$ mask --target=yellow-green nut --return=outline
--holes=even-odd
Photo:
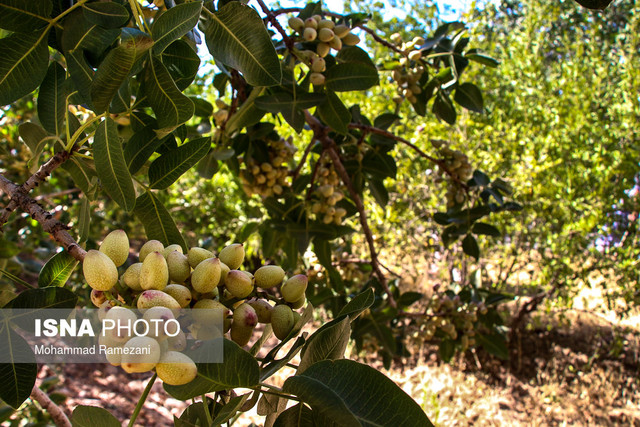
[[[333,31],[329,28],[323,28],[318,31],[318,38],[323,42],[328,42],[332,40],[335,36]]]
[[[164,292],[159,290],[146,290],[139,295],[137,302],[137,308],[141,310],[150,308],[158,306],[166,307],[173,310],[178,310],[181,308],[179,303],[172,297]]]
[[[291,307],[295,310],[303,307],[306,301],[306,297],[304,296],[298,300],[291,303]]]
[[[317,32],[314,28],[308,27],[304,29],[303,36],[303,37],[305,40],[310,42],[311,41],[315,40],[317,36]]]
[[[282,285],[281,289],[281,293],[284,300],[290,303],[293,303],[299,300],[305,296],[305,292],[308,284],[308,279],[306,275],[299,274],[294,276],[290,278]]]
[[[144,244],[141,248],[139,252],[139,261],[144,263],[144,259],[151,253],[154,252],[158,252],[163,253],[164,249],[164,245],[160,241],[156,240],[150,240]]]
[[[146,324],[149,328],[148,331],[144,330],[140,331],[139,334],[143,334],[154,338],[159,341],[167,339],[170,336],[177,334],[179,330],[179,324],[175,321],[175,317],[172,311],[165,307],[158,306],[145,310],[143,315],[143,319],[146,320]]]
[[[289,27],[298,32],[301,32],[304,28],[304,21],[301,19],[297,17],[291,17],[288,21]]]
[[[141,268],[139,282],[142,289],[147,290],[153,289],[158,290],[163,290],[168,283],[169,277],[169,272],[167,263],[165,258],[160,252],[153,252],[146,257]]]
[[[159,361],[161,356],[161,349],[159,343],[154,339],[150,337],[132,337],[125,345],[121,365],[124,370],[129,373],[138,373],[147,372],[153,369]]]
[[[333,39],[329,41],[329,46],[334,49],[337,50],[341,50],[342,46],[342,39],[339,37],[334,37]]]
[[[104,291],[100,291],[93,289],[90,296],[92,302],[96,307],[100,307],[107,299],[106,295],[105,295]]]
[[[258,317],[258,321],[261,323],[271,323],[271,318],[273,307],[268,301],[261,299],[253,299],[247,302],[253,307]]]
[[[289,306],[285,305],[277,305],[273,310],[271,316],[271,322],[274,334],[277,338],[281,340],[285,339],[292,329],[295,323],[294,320],[294,316],[293,312]]]
[[[342,24],[340,25],[335,26],[334,31],[335,35],[336,35],[341,38],[345,36],[350,33],[350,28],[347,26]]]
[[[251,338],[254,329],[258,322],[258,317],[252,306],[246,303],[244,303],[234,310],[233,317],[233,321],[231,325],[231,339],[239,345],[245,347]]]
[[[259,268],[254,274],[255,282],[256,286],[263,288],[270,288],[281,284],[284,278],[285,274],[284,270],[280,266],[274,265],[268,265]]]
[[[136,314],[129,309],[119,306],[115,306],[108,311],[102,324],[104,328],[101,334],[108,337],[113,341],[122,344],[128,341],[133,335],[133,325],[137,318]]]
[[[230,270],[235,270],[239,268],[242,264],[244,260],[245,254],[243,245],[238,243],[234,243],[226,247],[220,252],[219,257],[220,261],[228,266]]]
[[[296,325],[301,318],[301,314],[295,311],[293,311],[293,322],[294,326]]]
[[[143,263],[140,262],[130,265],[121,277],[122,283],[131,289],[135,291],[139,291],[143,290],[140,284],[140,274],[142,267]]]
[[[169,351],[162,355],[156,366],[156,373],[161,380],[168,384],[177,386],[187,384],[196,378],[197,374],[197,367],[193,360],[186,355],[176,351]]]
[[[186,287],[186,286],[178,284],[169,284],[163,291],[174,298],[178,302],[182,308],[188,307],[192,300],[191,290]]]
[[[317,46],[316,50],[318,55],[323,58],[327,56],[329,54],[331,47],[328,43],[320,42]]]
[[[173,251],[167,255],[166,259],[168,267],[169,273],[169,280],[180,283],[184,282],[191,274],[191,267],[188,261],[187,256],[177,251]]]
[[[170,337],[165,341],[168,346],[168,350],[173,351],[182,351],[186,348],[187,342],[185,333],[181,330],[176,336]]]
[[[317,72],[320,73],[325,71],[326,69],[326,62],[322,57],[318,57],[313,60],[311,68],[313,72]]]
[[[421,51],[419,50],[414,50],[409,53],[408,58],[413,61],[416,61],[420,59],[421,57]]]
[[[231,270],[227,275],[225,282],[225,287],[234,297],[239,298],[244,298],[250,295],[254,288],[253,280],[247,275],[243,271],[235,270]]]
[[[214,290],[219,282],[221,273],[220,260],[217,258],[209,258],[198,264],[191,276],[191,284],[194,290],[201,293],[208,293]]]
[[[193,247],[188,250],[187,258],[190,266],[195,269],[199,263],[209,258],[213,258],[214,254],[210,251],[200,247]]]
[[[322,20],[318,22],[318,29],[328,28],[331,29],[335,28],[335,24],[333,21],[325,19],[322,19]]]
[[[118,273],[117,268],[113,261],[105,254],[97,250],[89,250],[86,255],[83,262],[83,271],[85,279],[92,289],[103,291],[109,290],[118,282]]]
[[[98,340],[98,344],[102,350],[102,346],[104,346],[106,350],[104,352],[106,358],[109,363],[114,366],[120,366],[121,362],[122,354],[121,348],[123,344],[115,342],[108,336],[99,335]]]
[[[165,257],[166,258],[171,252],[176,251],[182,254],[183,254],[183,250],[181,246],[177,244],[172,244],[168,246],[163,250],[163,254]]]
[[[342,43],[345,45],[349,46],[353,46],[357,45],[360,41],[360,38],[356,35],[352,33],[348,34],[342,38]]]
[[[222,262],[220,264],[221,270],[220,279],[217,286],[223,286],[230,269],[227,265]]]
[[[325,77],[322,73],[312,72],[310,75],[310,80],[311,84],[318,86],[323,85],[325,82]]]
[[[225,320],[229,313],[229,309],[218,301],[209,299],[202,299],[195,304],[192,311],[192,315],[195,322],[206,326],[210,326]]]
[[[129,240],[125,231],[120,229],[113,231],[106,236],[100,247],[100,251],[108,256],[114,263],[117,267],[123,265],[126,261],[129,255]]]

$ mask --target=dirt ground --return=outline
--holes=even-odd
[[[528,426],[549,425],[611,425],[640,426],[640,330],[632,327],[617,327],[603,317],[575,310],[565,312],[560,316],[547,314],[530,323],[536,325],[522,332],[511,346],[512,356],[510,361],[500,361],[480,351],[460,355],[450,364],[442,363],[437,356],[437,348],[433,345],[414,350],[413,357],[385,372],[420,404],[435,424],[443,426],[490,425]],[[103,405],[125,425],[149,378],[147,374],[129,375],[110,365],[70,365],[43,369],[41,376],[58,375],[62,382],[55,389],[68,396],[63,408],[70,414],[76,405]],[[167,396],[159,381],[154,387],[138,420],[140,426],[173,426],[173,417],[181,414],[187,404]],[[261,418],[256,415],[255,408],[233,425],[261,425]],[[377,359],[364,360],[384,371]],[[274,379],[275,384],[281,383],[284,377]]]

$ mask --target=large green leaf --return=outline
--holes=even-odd
[[[338,96],[333,91],[328,91],[326,95],[327,100],[317,108],[317,112],[322,120],[329,126],[337,132],[344,134],[348,133],[348,125],[351,120],[351,113],[342,102]]]
[[[284,112],[289,112],[295,110],[307,109],[325,102],[326,98],[323,94],[302,92],[295,95],[287,92],[281,92],[271,95],[259,96],[255,101],[256,106],[260,108],[273,113]]]
[[[121,38],[121,44],[109,52],[96,71],[91,87],[91,97],[95,113],[101,113],[105,112],[124,81],[129,75],[137,58],[146,50],[150,48],[153,43],[152,39],[143,33],[135,34],[123,31]]]
[[[66,162],[61,165],[61,168],[65,170],[71,177],[77,187],[81,189],[83,193],[93,200],[91,189],[93,180],[97,175],[94,164],[89,160],[74,155]]]
[[[62,30],[61,42],[63,50],[66,55],[70,53],[81,53],[82,49],[90,51],[93,55],[99,55],[117,39],[121,33],[120,29],[116,28],[105,28],[96,23],[91,23],[82,12],[82,10],[75,10],[64,19],[64,30]],[[114,3],[90,3],[90,5],[116,4]]]
[[[141,130],[135,133],[127,142],[124,149],[124,155],[127,166],[131,174],[135,174],[139,170],[162,143],[163,139],[158,138],[153,125],[148,125]]]
[[[48,24],[48,19],[52,10],[52,4],[50,0],[0,0],[0,28],[16,32],[29,32],[43,27]]]
[[[78,261],[66,251],[61,251],[48,260],[40,272],[38,279],[38,286],[42,288],[50,286],[64,286],[78,264]]]
[[[84,16],[91,24],[99,25],[106,28],[117,28],[125,24],[130,18],[128,11],[125,7],[115,2],[95,2],[82,5]]]
[[[193,116],[195,109],[193,102],[186,96],[180,92],[168,71],[161,61],[155,57],[151,57],[145,68],[143,86],[147,99],[156,116],[159,128],[163,135],[170,132]]]
[[[165,245],[174,244],[180,244],[186,250],[186,244],[171,215],[158,199],[150,192],[144,192],[136,201],[134,213],[143,224],[147,238],[161,241]]]
[[[167,47],[163,52],[161,57],[163,63],[169,72],[177,87],[180,91],[184,90],[191,84],[198,72],[200,63],[200,59],[196,51],[184,40],[176,40]]]
[[[273,113],[281,113],[283,118],[299,133],[304,125],[305,120],[302,110],[307,109],[322,103],[327,98],[322,94],[301,92],[294,95],[287,92],[282,92],[274,94],[259,97],[254,101],[257,107]]]
[[[296,374],[301,374],[309,367],[317,362],[328,359],[333,360],[343,358],[348,343],[350,338],[350,319],[346,315],[342,320],[331,326],[325,329],[319,330],[310,337],[307,343],[302,350],[300,363]]]
[[[356,296],[344,306],[337,316],[338,317],[345,315],[347,315],[353,320],[358,316],[365,310],[371,306],[375,301],[375,294],[372,288],[369,288]]]
[[[170,150],[153,161],[149,168],[149,173],[150,187],[157,189],[165,189],[175,182],[180,176],[192,167],[207,154],[211,145],[211,138],[207,137],[192,140],[173,150]]]
[[[102,187],[109,196],[117,203],[128,212],[132,211],[135,205],[136,195],[131,176],[127,167],[124,157],[122,144],[118,135],[116,123],[109,117],[108,117],[100,123],[95,133],[93,145],[93,153],[97,174],[102,183]]]
[[[68,94],[68,86],[65,82],[65,71],[63,67],[56,62],[52,62],[40,87],[37,100],[37,105],[38,117],[44,128],[51,133],[58,136],[62,133],[66,109],[66,98]]]
[[[215,340],[205,343],[199,350],[204,352],[213,351],[214,346],[223,346],[223,363],[198,363],[198,375],[194,380],[187,384],[180,386],[172,386],[165,383],[163,388],[176,399],[185,400],[207,393],[241,387],[248,388],[255,386],[259,383],[260,379],[258,362],[255,358],[232,341],[225,339]]]
[[[31,122],[26,122],[19,125],[18,129],[20,137],[21,137],[31,152],[32,156],[28,163],[30,172],[35,173],[38,167],[38,161],[43,151],[47,144],[48,133],[43,128],[36,124]]]
[[[88,64],[81,50],[76,52],[72,52],[66,55],[67,65],[67,70],[70,76],[70,79],[82,100],[91,108],[92,107],[91,98],[91,88],[95,72],[93,70]]]
[[[39,86],[47,72],[49,57],[47,43],[48,28],[47,30],[33,33],[15,33],[7,37],[0,39],[0,105],[6,105],[29,93]]]
[[[483,100],[481,91],[478,87],[471,83],[465,83],[458,86],[455,92],[454,99],[457,103],[465,108],[475,112],[482,113],[483,111]]]
[[[229,66],[237,69],[242,73],[249,84],[255,86],[272,86],[280,84],[282,77],[282,72],[279,59],[269,34],[259,14],[250,7],[238,2],[229,2],[210,15],[208,20],[203,24],[203,28],[208,49],[215,59]]]
[[[5,324],[0,324],[0,343],[3,345],[0,351],[6,354],[8,360],[13,360],[20,363],[0,363],[0,383],[3,385],[0,388],[0,399],[16,409],[29,397],[36,381],[38,369],[35,360],[35,355],[26,341]]]
[[[117,418],[105,409],[99,407],[87,406],[77,406],[74,410],[70,421],[71,421],[73,427],[120,427],[121,425]]]
[[[194,2],[179,4],[166,11],[154,22],[151,31],[152,36],[155,42],[153,49],[153,54],[158,55],[162,53],[166,47],[170,45],[175,40],[183,36],[195,27],[198,21],[202,7],[202,2]]]
[[[357,62],[348,62],[339,64],[329,68],[325,74],[325,84],[327,88],[335,92],[346,91],[366,90],[378,84],[379,80],[377,69],[363,63]]]
[[[282,412],[274,422],[273,427],[282,427],[305,426],[315,426],[312,411],[305,404],[299,403]]]
[[[296,395],[312,407],[313,411],[333,422],[343,426],[431,426],[432,424],[417,403],[391,380],[372,367],[349,360],[330,361],[326,360],[312,365],[303,374],[289,378],[284,382],[283,391]]]
[[[46,288],[30,289],[22,292],[15,298],[8,303],[4,308],[25,309],[67,309],[74,308],[77,301],[77,297],[71,290],[61,287],[48,287]]]

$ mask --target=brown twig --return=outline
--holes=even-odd
[[[381,269],[375,244],[371,230],[369,227],[365,210],[362,200],[354,188],[350,178],[340,158],[334,141],[328,135],[328,128],[306,110],[304,111],[306,120],[314,132],[314,137],[322,143],[324,151],[330,156],[334,167],[347,188],[351,197],[354,202],[359,213],[359,219],[370,251],[372,267],[385,292],[388,296],[390,305],[395,308],[397,304],[389,287],[384,274]]]
[[[392,50],[404,56],[406,56],[405,52],[404,52],[399,48],[395,45],[383,39],[375,33],[373,29],[367,27],[363,24],[356,25],[356,27],[360,28],[367,33],[370,34],[375,41]]]
[[[297,58],[294,52],[294,41],[290,38],[286,32],[282,27],[278,21],[275,15],[264,2],[263,0],[257,0],[262,10],[266,15],[268,20],[271,24],[278,32],[282,37],[284,43],[287,48],[292,55]]]
[[[414,144],[411,142],[388,131],[378,128],[358,123],[351,123],[347,126],[351,129],[357,129],[387,137],[404,144],[411,148],[419,155],[435,164],[439,167],[465,190],[467,190],[468,186],[449,170],[444,161],[436,158],[427,154]]]
[[[303,167],[310,152],[313,147],[315,142],[315,138],[312,138],[311,140],[305,149],[305,150],[299,164],[293,172],[292,174],[292,178],[293,180],[297,179],[300,174],[301,170]]]
[[[0,174],[0,190],[3,192],[23,210],[31,215],[33,219],[40,223],[44,230],[52,236],[71,255],[78,260],[82,261],[86,255],[86,251],[78,245],[76,241],[71,237],[67,231],[69,227],[55,219],[52,214],[43,209],[35,200],[22,192],[20,187]]]
[[[75,146],[73,150],[67,151],[62,151],[57,153],[46,162],[32,175],[28,178],[26,182],[19,187],[19,191],[23,194],[26,195],[32,190],[47,179],[55,169],[61,165],[69,159],[75,150]],[[14,200],[10,200],[6,207],[2,211],[0,214],[0,229],[8,220],[10,215],[18,206]]]
[[[38,386],[34,386],[31,394],[31,398],[39,403],[42,408],[50,414],[52,419],[56,426],[61,427],[71,427],[72,425],[68,418],[61,408],[54,403],[46,393],[41,390]]]

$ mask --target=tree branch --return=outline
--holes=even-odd
[[[68,418],[61,408],[54,403],[45,392],[42,391],[38,386],[34,386],[31,394],[31,398],[39,403],[43,409],[49,413],[55,424],[59,427],[71,427],[72,425]]]
[[[367,33],[370,34],[375,41],[392,50],[404,56],[407,54],[395,45],[383,39],[375,33],[373,29],[367,27],[363,24],[355,26],[358,28],[360,28]]]
[[[419,155],[435,164],[443,170],[449,176],[466,190],[468,187],[465,183],[459,180],[448,168],[443,160],[434,157],[427,154],[414,144],[411,142],[388,131],[378,128],[358,123],[351,123],[347,126],[351,129],[357,129],[387,137],[404,144],[411,148]]]
[[[268,20],[271,24],[278,32],[282,37],[286,47],[293,56],[296,57],[294,53],[294,41],[290,38],[286,32],[282,27],[277,19],[275,14],[270,10],[263,0],[257,0],[262,10],[266,15]]]
[[[20,187],[0,174],[0,190],[3,192],[24,211],[30,214],[33,219],[40,223],[44,230],[48,233],[75,258],[82,262],[87,252],[78,245],[76,241],[67,232],[69,227],[55,219],[52,214],[43,209],[35,200],[22,192]]]
[[[350,178],[343,164],[337,151],[335,142],[328,136],[328,128],[306,110],[305,111],[305,117],[307,122],[314,132],[314,136],[323,144],[324,151],[329,155],[338,174],[346,186],[352,199],[354,202],[359,213],[359,218],[369,249],[371,257],[371,265],[379,280],[385,292],[388,296],[390,305],[395,308],[397,304],[389,287],[384,274],[381,269],[375,244],[371,230],[368,224],[365,209],[362,200],[354,188]]]
[[[26,195],[32,190],[47,179],[55,169],[61,165],[69,159],[75,150],[75,146],[71,151],[62,151],[57,153],[40,167],[35,173],[28,178],[26,182],[19,187],[19,191],[23,194]],[[18,206],[17,202],[11,199],[0,215],[0,227],[8,221],[10,215]]]

